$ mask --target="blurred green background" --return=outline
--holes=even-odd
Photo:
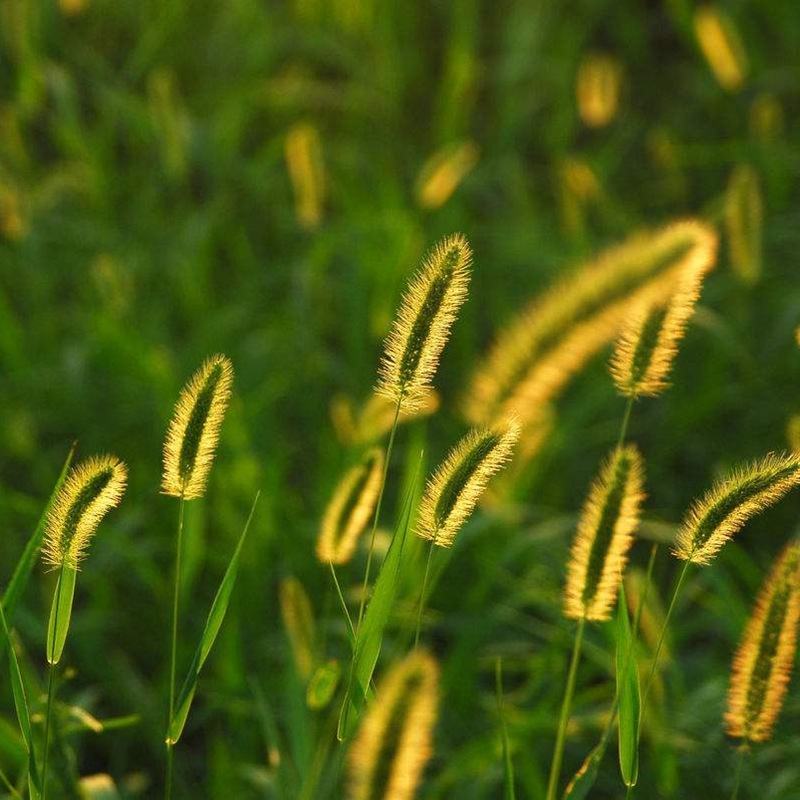
[[[799,322],[800,18],[795,0],[726,3],[704,18],[690,2],[581,1],[566,5],[533,0],[383,3],[372,0],[228,1],[0,0],[0,527],[0,576],[7,581],[74,439],[81,455],[112,450],[129,464],[132,478],[123,505],[105,521],[81,573],[61,700],[102,720],[139,715],[98,734],[62,707],[56,766],[67,796],[77,796],[76,777],[110,772],[124,797],[159,796],[176,502],[158,495],[162,438],[179,388],[207,354],[226,352],[238,374],[207,499],[190,504],[181,662],[184,670],[254,493],[263,491],[232,606],[177,754],[179,798],[342,798],[329,711],[309,711],[279,609],[278,585],[290,575],[301,580],[313,608],[316,657],[347,659],[347,643],[327,572],[312,555],[320,516],[341,472],[356,456],[331,421],[331,407],[357,407],[370,395],[380,348],[404,282],[428,246],[444,233],[463,231],[476,251],[473,285],[436,379],[443,406],[437,415],[401,429],[383,523],[390,527],[403,474],[423,446],[430,468],[465,429],[458,402],[476,362],[502,324],[557,276],[636,229],[688,215],[702,215],[721,230],[720,257],[680,356],[670,393],[636,408],[631,431],[648,464],[645,536],[668,535],[690,501],[730,464],[787,446],[787,425],[800,408],[800,356],[792,333]],[[436,748],[420,798],[500,798],[503,774],[492,680],[495,656],[504,658],[507,715],[520,798],[542,796],[572,633],[559,611],[566,553],[586,488],[616,436],[623,407],[605,371],[605,356],[594,361],[558,401],[556,429],[518,484],[511,505],[477,517],[459,539],[431,595],[425,637],[444,669]],[[794,496],[751,524],[710,569],[696,572],[678,610],[656,726],[644,733],[641,797],[727,797],[734,755],[720,724],[730,660],[765,568],[797,526],[800,501]],[[570,775],[597,739],[613,693],[612,635],[605,626],[590,627],[564,769]],[[758,748],[745,773],[743,797],[788,798],[800,796],[800,694],[791,690],[773,743]],[[15,620],[33,702],[41,709],[44,625],[54,577],[38,569]],[[9,691],[4,688],[0,717],[0,764],[13,773],[22,757]],[[408,583],[383,649],[386,663],[402,652],[418,589]],[[613,750],[605,760],[594,798],[622,797]],[[675,566],[664,548],[655,569],[660,595],[667,593]],[[346,587],[356,588],[364,554],[340,572]],[[736,203],[745,202],[747,230],[736,228]],[[644,563],[650,546],[634,547],[633,562]]]

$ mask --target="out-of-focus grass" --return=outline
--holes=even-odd
[[[800,317],[797,116],[800,19],[791,0],[730,5],[749,68],[738,92],[720,87],[696,42],[689,3],[580,2],[567,9],[543,2],[378,4],[375,0],[217,3],[2,0],[0,7],[0,467],[1,573],[6,581],[74,438],[82,454],[111,449],[130,464],[132,482],[123,506],[99,536],[82,575],[62,697],[101,718],[141,714],[139,725],[72,736],[55,766],[65,774],[111,773],[131,796],[155,796],[161,770],[174,506],[158,495],[162,435],[178,388],[206,354],[226,351],[237,366],[236,389],[206,502],[188,506],[186,591],[200,604],[186,615],[185,664],[255,489],[263,492],[232,605],[182,742],[178,782],[186,797],[294,797],[323,764],[312,798],[339,797],[327,714],[308,711],[279,614],[277,583],[290,575],[302,581],[315,614],[320,658],[347,658],[347,644],[328,573],[313,558],[314,537],[326,497],[353,453],[339,442],[328,416],[332,397],[342,393],[360,403],[374,384],[377,354],[404,279],[428,244],[443,233],[461,229],[475,246],[472,291],[436,378],[444,403],[436,417],[401,431],[385,519],[396,509],[403,466],[423,445],[432,464],[465,429],[457,411],[459,391],[496,328],[552,278],[632,228],[695,212],[723,224],[725,187],[735,166],[750,162],[760,176],[764,202],[763,276],[751,287],[731,270],[724,241],[666,397],[636,409],[631,433],[647,457],[647,533],[665,530],[725,465],[785,446],[786,420],[800,407],[800,355],[791,335]],[[505,713],[520,797],[537,797],[544,782],[570,640],[559,610],[565,555],[585,488],[616,433],[622,409],[599,358],[559,401],[556,432],[519,484],[514,515],[480,517],[466,529],[430,595],[428,640],[442,659],[445,698],[424,797],[494,798],[502,792],[503,766],[493,693],[493,663],[503,656]],[[765,566],[796,527],[798,500],[791,498],[749,527],[713,568],[695,575],[680,606],[669,649],[681,666],[667,673],[668,700],[658,741],[644,735],[639,796],[723,797],[733,758],[720,721],[730,659]],[[589,632],[565,762],[571,772],[596,739],[613,691],[612,635],[603,627]],[[800,702],[791,693],[773,744],[758,750],[742,791],[767,798],[793,798],[798,784]],[[623,72],[618,115],[605,127],[587,128],[578,115],[573,87],[584,53],[612,53]],[[316,212],[298,215],[285,139],[299,123],[318,132],[312,152],[325,184]],[[42,664],[43,622],[53,576],[39,573],[16,616],[26,676]],[[463,178],[443,204],[434,208],[419,183],[460,147]],[[399,604],[384,656],[398,656],[413,611],[416,585],[409,584]],[[6,686],[0,723],[0,760],[11,767],[20,756],[12,732],[13,706]],[[620,796],[617,768],[609,756],[600,775],[597,797]],[[660,595],[667,593],[674,566],[664,558],[656,569]],[[357,586],[362,561],[341,572],[346,592]],[[634,561],[646,560],[648,544],[635,547]]]

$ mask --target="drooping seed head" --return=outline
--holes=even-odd
[[[651,232],[630,237],[626,242],[605,252],[594,261],[577,270],[573,276],[554,286],[501,332],[484,362],[475,373],[465,404],[466,417],[474,424],[487,424],[513,413],[523,424],[543,406],[554,400],[574,375],[581,370],[590,358],[617,336],[634,307],[672,295],[683,275],[694,271],[707,272],[715,262],[717,238],[712,228],[696,220],[684,220]]]
[[[788,545],[778,558],[762,587],[733,662],[725,722],[729,735],[752,742],[761,742],[769,739],[787,690],[796,653],[797,624],[800,619],[800,545],[794,541]]]
[[[104,455],[87,459],[74,467],[69,473],[59,491],[47,516],[42,555],[44,562],[53,567],[77,568],[101,520],[110,509],[118,505],[124,493],[127,479],[126,465],[114,456]]]
[[[618,340],[610,363],[610,371],[616,387],[621,394],[628,397],[655,396],[664,391],[669,385],[668,379],[680,342],[683,338],[699,297],[705,272],[693,271],[684,276],[675,292],[664,305],[656,303],[648,304],[632,313],[629,323],[624,327]]]
[[[449,337],[452,325],[462,304],[466,300],[472,255],[468,242],[460,233],[446,237],[431,250],[420,269],[410,282],[402,300],[394,322],[384,344],[384,350],[379,369],[377,392],[401,404],[401,408],[414,408],[422,401],[436,371],[441,353]]]
[[[789,491],[800,483],[800,454],[784,455],[769,454],[761,460],[736,468],[726,477],[714,484],[704,496],[692,504],[678,533],[673,553],[677,558],[699,564],[708,564],[725,543],[751,518],[777,502]]]
[[[641,456],[632,444],[614,451],[605,463],[591,488],[583,509],[568,564],[564,604],[565,616],[576,619],[604,620],[609,618],[614,606],[630,548],[638,525],[643,494],[644,471]]]
[[[369,451],[361,462],[347,471],[337,487],[324,513],[316,549],[317,558],[324,563],[344,564],[351,559],[359,538],[373,517],[380,489],[384,464],[384,454],[382,448],[374,448]]]
[[[380,684],[373,704],[365,716],[349,754],[348,800],[412,800],[421,780],[425,766],[433,752],[432,741],[437,712],[439,669],[434,659],[423,650],[415,650],[393,668]]]
[[[514,420],[502,427],[473,429],[450,451],[443,462],[429,480],[419,507],[416,533],[437,545],[447,547],[451,546],[458,532],[473,511],[477,502],[492,476],[508,463],[520,433],[520,427]]]
[[[164,446],[163,463],[162,492],[167,495],[189,499],[201,497],[205,491],[209,474],[215,454],[221,426],[230,398],[233,379],[233,366],[226,356],[218,354],[207,359],[180,392],[167,433]]]

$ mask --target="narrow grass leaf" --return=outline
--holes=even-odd
[[[406,493],[399,523],[375,583],[373,594],[366,611],[362,625],[357,636],[348,686],[340,713],[336,737],[342,742],[353,731],[364,704],[380,651],[384,631],[394,606],[394,601],[401,574],[401,563],[406,539],[409,532],[412,515],[412,509],[420,472],[418,465],[414,478]]]
[[[596,781],[600,766],[604,757],[608,739],[604,737],[587,756],[579,769],[568,784],[563,795],[563,800],[585,800],[588,796]]]
[[[200,672],[212,648],[225,617],[237,576],[241,551],[251,523],[259,497],[260,491],[255,498],[243,530],[212,604],[201,639],[177,701],[176,709],[168,728],[166,740],[169,745],[175,745],[182,734],[196,689]]]
[[[48,626],[46,652],[48,663],[55,665],[61,660],[70,624],[77,573],[77,568],[65,565],[60,571],[53,599]]]
[[[616,643],[616,670],[617,690],[619,701],[619,761],[622,778],[626,786],[635,786],[638,779],[638,746],[640,714],[640,693],[638,672],[636,665],[632,634],[625,596],[624,585],[621,584],[617,610]]]
[[[329,704],[339,683],[341,672],[341,667],[338,660],[333,659],[318,667],[311,679],[307,688],[306,699],[308,707],[313,710],[321,710]]]

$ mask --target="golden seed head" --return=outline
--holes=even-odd
[[[614,451],[605,463],[591,488],[583,509],[568,564],[564,604],[565,616],[576,619],[605,620],[611,616],[631,545],[638,525],[643,494],[644,472],[642,459],[637,449],[631,444]]]
[[[657,303],[647,304],[633,312],[617,341],[610,363],[610,371],[616,387],[622,395],[633,398],[658,395],[669,386],[668,380],[680,342],[683,338],[699,297],[705,272],[699,270],[685,273],[676,290],[664,305]]]
[[[311,229],[316,228],[321,221],[325,199],[325,173],[320,139],[317,129],[309,123],[297,123],[288,132],[285,143],[285,158],[294,193],[296,214],[298,221],[304,228]]]
[[[699,564],[708,564],[729,538],[741,529],[749,519],[779,501],[787,492],[800,483],[800,453],[780,455],[769,454],[761,460],[735,468],[727,477],[716,482],[704,496],[692,504],[677,535],[673,554],[680,559]]]
[[[114,456],[104,455],[90,458],[77,465],[69,473],[56,496],[47,516],[42,555],[44,562],[53,567],[67,567],[76,569],[84,556],[90,541],[102,519],[109,510],[119,504],[126,488],[127,469],[124,463]]]
[[[189,500],[200,497],[204,494],[215,453],[221,426],[230,398],[233,379],[233,366],[226,356],[217,354],[207,359],[180,392],[166,436],[163,457],[162,493]]]
[[[349,754],[348,800],[412,800],[420,783],[425,766],[433,752],[433,731],[437,716],[439,669],[434,659],[425,650],[415,650],[401,662],[394,666],[379,685],[375,700],[365,716]]]
[[[732,20],[723,12],[710,4],[696,9],[694,16],[694,28],[697,39],[704,56],[720,85],[725,89],[732,92],[738,91],[744,83],[748,70],[746,55]]]
[[[796,634],[800,611],[800,545],[793,541],[781,553],[761,589],[733,662],[725,721],[728,734],[752,742],[761,742],[769,739],[786,693],[796,652]]]
[[[746,163],[734,168],[728,183],[725,200],[725,219],[730,262],[732,267],[740,279],[747,284],[754,284],[759,279],[761,272],[762,226],[763,220],[763,203],[759,177],[754,168]]]
[[[463,141],[448,146],[434,153],[423,166],[417,181],[417,197],[419,205],[426,209],[435,209],[444,205],[478,161],[478,148],[472,141]]]
[[[458,532],[469,517],[492,476],[508,463],[520,434],[520,426],[514,421],[509,421],[503,427],[473,429],[449,452],[445,459],[427,483],[419,508],[416,530],[417,535],[443,547],[451,546]]]
[[[622,70],[618,61],[610,55],[595,53],[585,57],[579,66],[576,84],[576,92],[578,108],[581,118],[587,126],[595,128],[606,126],[614,117],[618,106],[622,74]]]
[[[343,564],[350,560],[355,550],[358,539],[372,519],[380,490],[384,465],[384,451],[380,448],[373,448],[366,455],[361,462],[347,471],[337,487],[324,513],[316,548],[316,555],[321,562],[326,563]]]
[[[466,416],[474,424],[486,424],[514,413],[523,424],[544,405],[554,400],[571,378],[588,360],[617,335],[633,309],[641,304],[671,296],[683,275],[710,270],[715,260],[717,237],[712,228],[698,221],[684,220],[649,233],[633,236],[621,245],[607,251],[595,261],[581,268],[571,277],[553,287],[501,333],[486,359],[476,372],[465,405]]]
[[[402,405],[400,409],[412,409],[419,406],[429,389],[441,355],[460,307],[466,301],[472,255],[468,242],[460,233],[444,237],[429,253],[422,266],[410,282],[403,297],[396,317],[384,344],[384,352],[380,365],[376,392]]]
[[[281,581],[279,587],[279,601],[282,618],[298,673],[302,678],[308,678],[314,665],[314,649],[315,633],[314,618],[311,603],[302,583],[294,577],[288,577]]]

